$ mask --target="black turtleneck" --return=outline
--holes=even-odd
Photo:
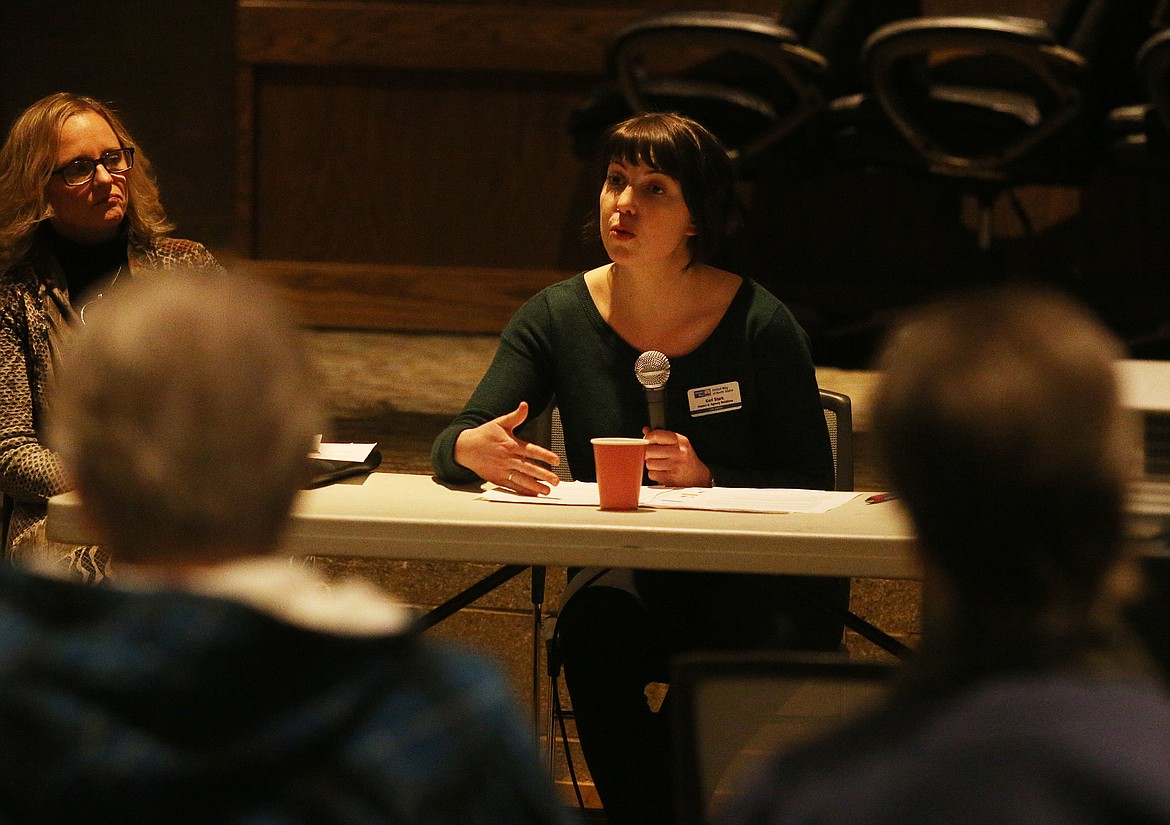
[[[83,244],[66,239],[59,234],[48,220],[42,224],[42,237],[57,258],[66,280],[67,290],[71,303],[76,304],[95,284],[106,285],[122,267],[126,267],[128,263],[127,238],[124,230],[109,241],[98,244]]]

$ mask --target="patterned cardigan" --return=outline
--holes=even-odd
[[[54,355],[59,342],[78,317],[70,300],[60,265],[44,243],[37,245],[26,263],[19,264],[0,275],[0,492],[6,497],[5,508],[10,510],[4,554],[13,560],[54,562],[67,567],[86,581],[97,581],[105,576],[105,555],[96,548],[77,548],[48,542],[43,533],[47,498],[70,489],[58,456],[42,444],[47,389],[51,381]],[[188,267],[220,269],[218,262],[201,244],[188,240],[163,238],[144,248],[133,244],[128,250],[129,277],[139,277],[145,272]]]

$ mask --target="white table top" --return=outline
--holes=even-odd
[[[912,554],[912,528],[897,502],[867,505],[863,495],[825,514],[765,514],[649,509],[622,513],[606,512],[590,507],[487,502],[478,498],[479,490],[449,489],[425,475],[374,473],[359,484],[342,483],[300,494],[286,545],[290,553],[553,566],[612,566],[687,570],[918,579],[920,570]],[[87,539],[75,494],[66,493],[49,500],[49,536],[60,541],[83,544]]]

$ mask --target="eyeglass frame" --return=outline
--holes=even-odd
[[[123,147],[119,149],[106,152],[96,159],[81,158],[73,160],[58,169],[54,170],[51,175],[60,175],[64,184],[71,187],[84,185],[92,181],[96,175],[96,171],[99,164],[111,175],[121,175],[134,168],[134,159],[135,151],[134,147]],[[92,168],[85,179],[71,184],[65,177],[65,170],[74,164],[84,162],[91,164]],[[107,162],[113,154],[124,154],[128,162],[126,168],[115,171],[110,170]]]

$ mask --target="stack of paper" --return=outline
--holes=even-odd
[[[824,513],[847,502],[859,495],[854,492],[825,491],[779,488],[685,487],[656,487],[642,487],[639,503],[642,507],[765,513]],[[545,496],[532,496],[519,494],[503,488],[493,487],[485,491],[482,497],[488,501],[539,504],[599,506],[599,497],[596,483],[574,481],[558,484]]]

